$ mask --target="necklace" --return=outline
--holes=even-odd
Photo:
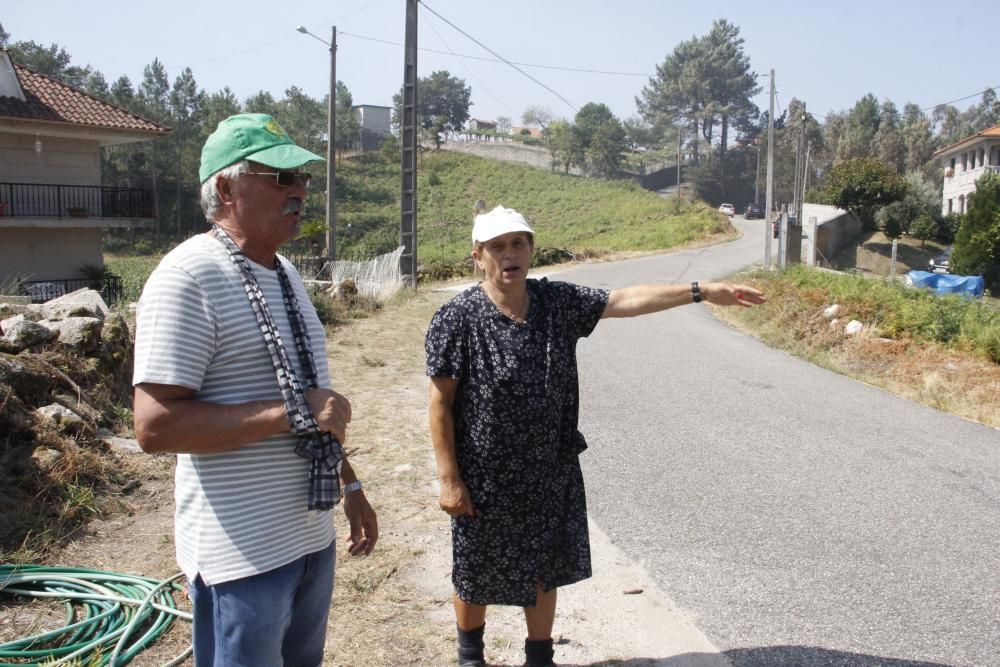
[[[487,296],[494,305],[503,315],[517,323],[524,323],[530,306],[530,295],[525,291],[523,298],[523,305],[518,308],[510,308],[501,303],[501,300],[495,296],[487,286],[487,282],[482,282],[482,288]]]

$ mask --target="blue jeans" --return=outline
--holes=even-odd
[[[193,642],[196,667],[316,667],[322,664],[328,616],[333,590],[335,562],[335,545],[302,557],[286,565],[264,573],[207,587],[199,576],[189,585],[189,592],[193,606]]]

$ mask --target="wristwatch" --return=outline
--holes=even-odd
[[[342,498],[349,493],[361,490],[363,488],[361,480],[355,480],[355,481],[342,486],[341,489],[341,496]]]
[[[693,281],[691,284],[692,299],[694,303],[698,303],[702,301],[701,291],[699,285],[697,281]]]

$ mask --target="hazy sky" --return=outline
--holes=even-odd
[[[1000,1],[849,0],[833,3],[719,0],[713,3],[642,0],[430,0],[419,11],[419,44],[422,49],[417,59],[420,77],[443,68],[472,86],[472,117],[486,119],[509,115],[517,126],[527,105],[543,105],[556,117],[571,118],[586,102],[604,102],[622,119],[636,115],[635,99],[657,67],[681,40],[709,32],[713,19],[724,18],[738,26],[763,91],[755,102],[765,110],[768,70],[775,69],[779,108],[798,96],[816,116],[849,108],[866,92],[895,102],[899,109],[912,100],[923,108],[950,101],[963,110],[977,101],[983,89],[1000,85],[998,61]],[[200,87],[212,93],[228,85],[241,100],[262,89],[278,98],[293,84],[314,97],[323,97],[329,86],[329,56],[325,45],[294,30],[300,23],[328,42],[332,24],[338,29],[337,76],[352,91],[354,102],[389,106],[401,83],[405,0],[301,0],[297,2],[125,1],[7,0],[0,18],[12,41],[28,40],[65,47],[77,65],[91,64],[111,83],[123,73],[138,85],[145,65],[159,57],[172,80],[189,65]],[[430,8],[555,91],[558,97],[505,64],[457,56],[494,57],[430,12]],[[538,67],[598,70],[593,74]]]

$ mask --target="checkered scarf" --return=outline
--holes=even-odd
[[[302,384],[290,362],[276,324],[253,272],[244,254],[218,224],[212,226],[212,233],[227,248],[231,260],[240,272],[244,287],[270,355],[291,428],[299,438],[294,453],[310,461],[309,510],[329,510],[339,503],[341,496],[339,473],[343,457],[342,445],[327,431],[321,431],[307,401]],[[305,377],[305,386],[312,389],[318,386],[317,373],[308,331],[287,273],[279,259],[276,265],[284,303],[295,341],[295,346]]]

